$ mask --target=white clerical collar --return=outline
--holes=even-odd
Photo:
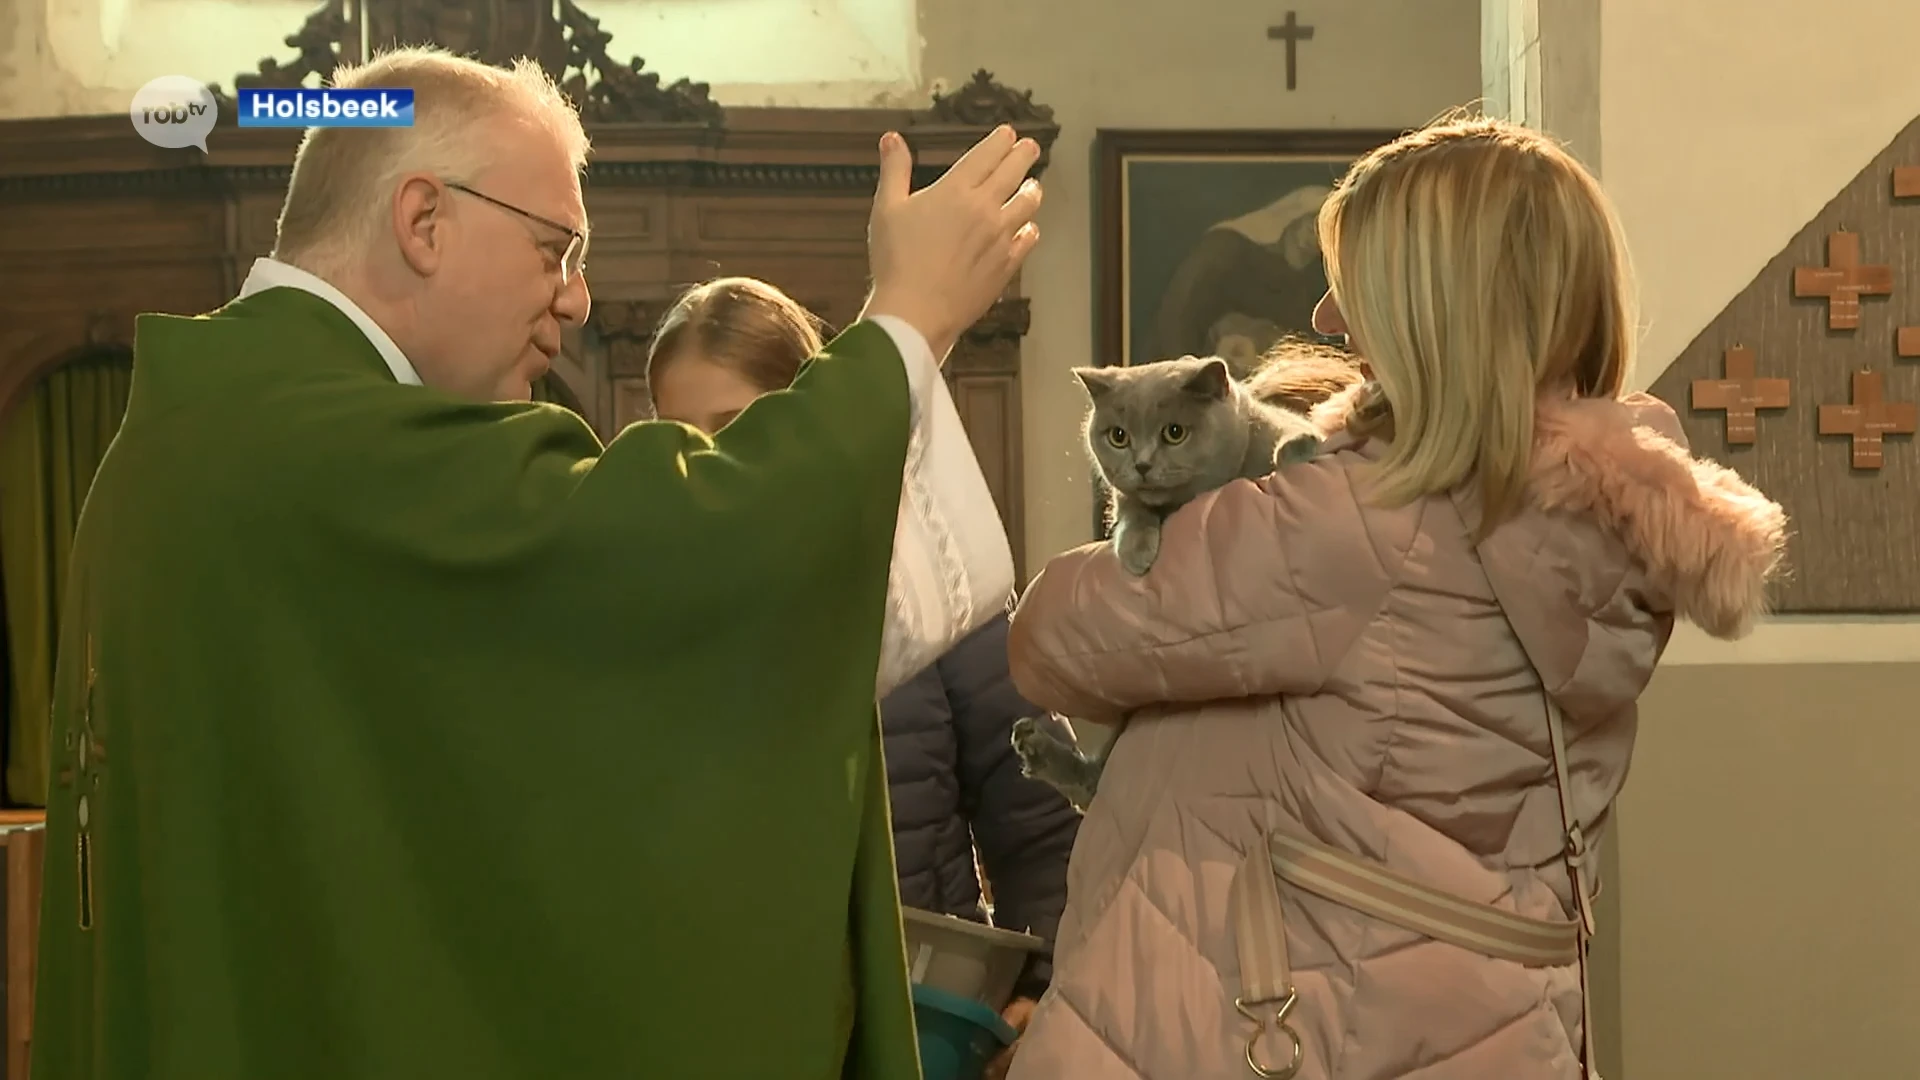
[[[375,347],[399,383],[406,385],[421,385],[421,380],[413,366],[387,333],[355,303],[336,288],[317,276],[290,264],[269,258],[259,258],[254,263],[238,295],[243,299],[270,288],[285,287],[307,292],[329,302],[349,318]]]

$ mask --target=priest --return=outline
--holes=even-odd
[[[61,632],[33,1056],[38,1080],[368,1080],[661,1077],[897,1080],[917,1074],[874,700],[890,671],[941,651],[1003,607],[1012,575],[991,503],[922,421],[948,415],[935,362],[1002,291],[1035,242],[1034,144],[996,130],[925,190],[909,195],[910,155],[897,135],[884,138],[869,238],[874,287],[864,316],[814,358],[790,390],[760,399],[711,439],[676,423],[639,423],[604,445],[576,415],[523,400],[590,305],[584,265],[591,235],[579,188],[588,143],[573,109],[536,66],[499,70],[430,50],[400,50],[338,74],[338,85],[414,88],[414,128],[311,130],[299,150],[273,257],[257,264],[237,300],[205,317],[141,317],[129,409],[79,521]],[[929,456],[945,461],[931,499],[902,525],[903,472]]]

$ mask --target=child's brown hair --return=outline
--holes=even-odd
[[[734,371],[764,393],[789,387],[803,363],[821,350],[823,327],[819,319],[781,290],[757,278],[719,277],[684,292],[662,319],[648,351],[649,377],[664,365],[689,352]]]

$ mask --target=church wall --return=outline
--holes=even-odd
[[[1640,278],[1647,331],[1637,383],[1648,387],[1689,342],[1795,233],[1920,111],[1920,78],[1915,77],[1913,42],[1920,39],[1920,6],[1899,0],[1837,0],[1817,7],[1793,0],[1725,0],[1680,4],[1659,0],[1609,0],[1603,5],[1601,77],[1605,100],[1601,123],[1605,182],[1627,227]]]
[[[1299,6],[1298,21],[1315,27],[1313,39],[1298,46],[1298,90],[1285,90],[1284,51],[1264,30],[1285,18],[1286,6],[1248,0],[1179,3],[1168,0],[922,0],[923,68],[928,75],[956,79],[983,65],[1005,84],[1034,90],[1035,100],[1053,107],[1062,129],[1046,174],[1043,239],[1023,275],[1023,289],[1033,300],[1031,329],[1023,344],[1028,553],[1031,561],[1091,539],[1093,489],[1078,428],[1086,399],[1067,369],[1093,363],[1094,291],[1090,162],[1094,132],[1100,128],[1389,128],[1415,126],[1480,96],[1478,0],[1355,0]]]
[[[1920,935],[1904,912],[1916,884],[1904,851],[1920,809],[1906,764],[1920,749],[1911,706],[1920,690],[1920,619],[1913,617],[1774,617],[1741,643],[1719,643],[1683,626],[1644,699],[1635,769],[1621,801],[1604,907],[1612,953],[1601,957],[1595,990],[1618,1023],[1601,1022],[1608,1080],[1691,1080],[1698,1077],[1904,1076],[1913,1073],[1902,1035],[1919,1005]],[[1840,0],[1819,10],[1788,0],[1604,0],[1598,84],[1601,180],[1619,206],[1639,275],[1645,333],[1636,385],[1647,386],[1920,109],[1910,44],[1920,37],[1920,7],[1892,0]],[[1887,452],[1913,454],[1917,446],[1903,440]]]

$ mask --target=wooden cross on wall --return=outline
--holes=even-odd
[[[1828,328],[1834,330],[1858,328],[1860,320],[1860,297],[1864,295],[1888,295],[1892,293],[1893,277],[1892,267],[1884,265],[1861,265],[1861,240],[1858,233],[1836,232],[1829,235],[1827,265],[1823,267],[1796,267],[1794,274],[1794,295],[1801,298],[1822,297],[1828,300]]]
[[[1757,409],[1785,409],[1790,403],[1790,382],[1782,378],[1756,378],[1754,353],[1743,346],[1737,346],[1725,352],[1725,377],[1717,380],[1702,379],[1692,382],[1692,408],[1700,410],[1725,410],[1726,440],[1729,445],[1750,445],[1757,441]]]
[[[1291,92],[1297,88],[1296,68],[1298,43],[1313,40],[1314,27],[1298,24],[1296,11],[1288,10],[1283,24],[1267,27],[1268,39],[1283,41],[1285,46],[1286,89]]]
[[[1883,437],[1889,434],[1913,434],[1920,425],[1920,403],[1888,403],[1883,400],[1883,377],[1877,373],[1861,371],[1852,376],[1852,404],[1822,404],[1819,409],[1819,432],[1823,435],[1847,435],[1852,437],[1852,468],[1876,470],[1882,467],[1884,460]]]

